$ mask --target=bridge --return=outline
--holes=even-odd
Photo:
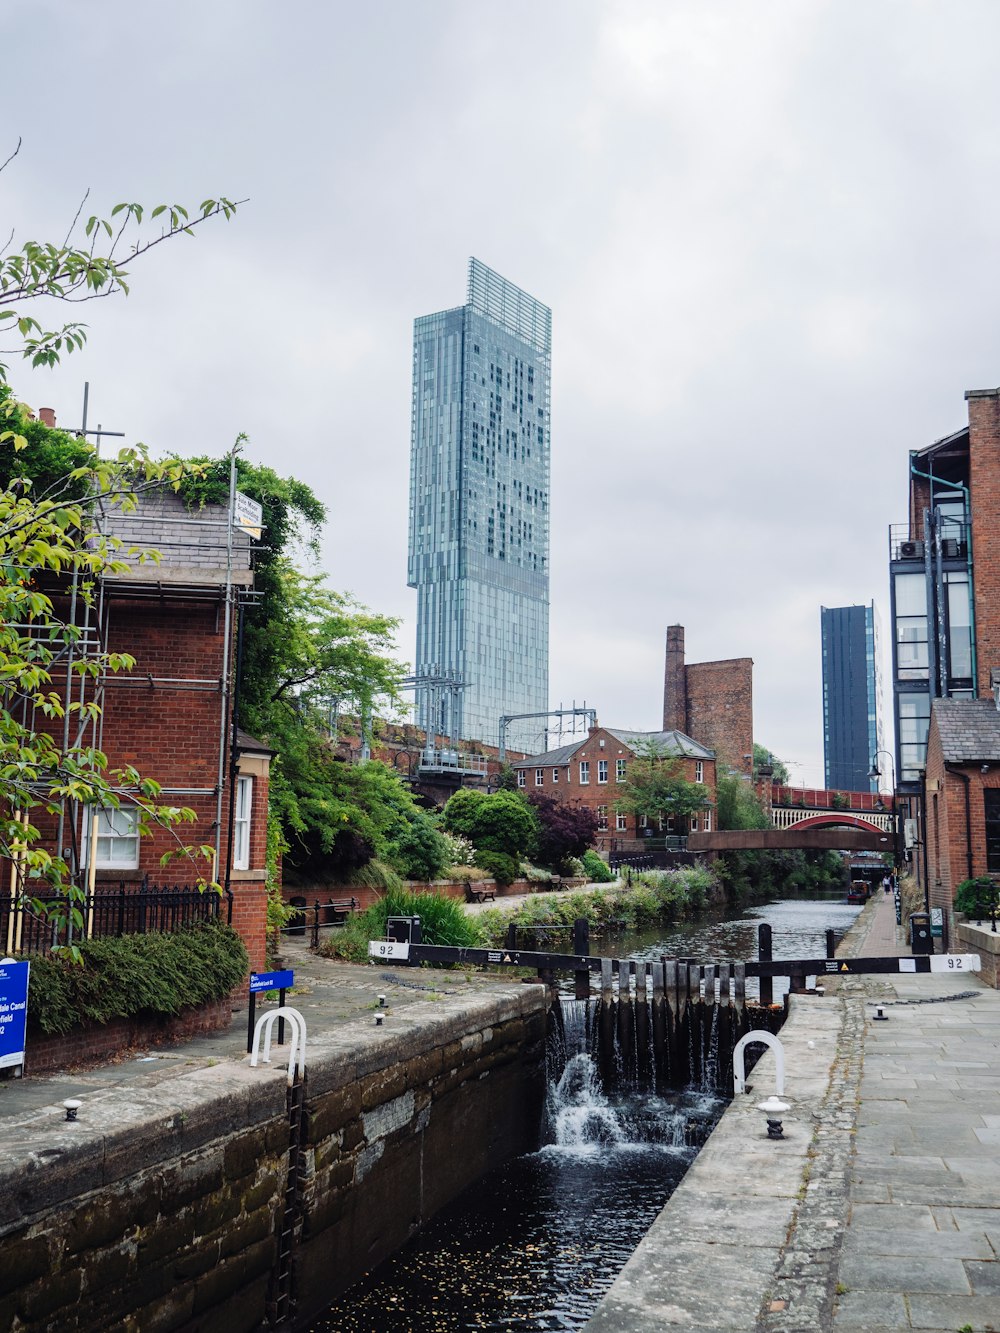
[[[771,791],[771,829],[729,830],[688,834],[687,849],[692,852],[756,849],[778,850],[789,849],[893,852],[897,847],[896,817],[891,798],[868,793],[784,787],[775,785]]]

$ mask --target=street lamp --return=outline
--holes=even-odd
[[[897,872],[901,862],[899,842],[899,835],[900,831],[898,803],[896,790],[895,771],[893,755],[888,750],[878,749],[874,754],[869,775],[869,780],[877,782],[881,775],[878,765],[878,757],[883,754],[889,761],[890,766],[891,788],[893,803],[892,818],[893,852],[895,867]]]

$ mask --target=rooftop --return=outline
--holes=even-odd
[[[943,756],[946,762],[963,763],[1000,761],[1000,713],[992,700],[934,699],[932,706],[932,716],[939,734]]]

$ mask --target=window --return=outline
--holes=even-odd
[[[711,810],[705,810],[703,817],[703,832],[711,832]]]
[[[588,785],[590,780],[589,777],[589,761],[581,761],[579,765],[579,781],[581,785]]]
[[[922,574],[898,574],[894,575],[896,659],[897,680],[927,680],[928,670],[927,595],[925,578]]]
[[[535,770],[535,786],[540,787],[544,785],[544,769],[538,766]]]
[[[690,824],[690,828],[692,832],[697,832],[699,824],[698,817],[696,814],[691,816]]]
[[[898,718],[897,729],[900,757],[900,782],[915,782],[919,780],[920,774],[925,765],[930,712],[930,699],[928,694],[922,693],[900,693],[897,697]]]
[[[626,761],[622,758],[616,759],[616,782],[621,783],[625,781],[626,775]]]
[[[704,783],[704,766],[703,761],[696,761],[695,766],[695,782],[699,784]]]
[[[598,784],[606,784],[608,780],[608,761],[601,758],[598,762],[597,778]]]
[[[598,823],[598,830],[608,830],[608,805],[600,805],[596,808],[596,812]]]
[[[987,870],[991,872],[1000,872],[1000,789],[988,788],[983,791],[985,811],[985,825]]]
[[[552,768],[552,784],[558,784],[559,780],[559,768]]]
[[[139,843],[138,812],[130,808],[118,809],[101,809],[97,811],[96,868],[135,869],[139,864]],[[85,863],[89,863],[91,840],[90,807],[85,807],[82,834]]]
[[[252,777],[240,776],[237,780],[237,784],[233,838],[232,865],[234,870],[248,870],[250,866],[250,833],[253,781]]]
[[[648,817],[645,813],[638,817],[638,827],[645,830],[648,826]]]
[[[627,814],[623,813],[616,813],[616,831],[625,831],[627,828]]]
[[[518,787],[526,787],[526,773],[524,769],[518,770],[517,779]]]

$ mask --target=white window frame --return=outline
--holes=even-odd
[[[605,785],[608,781],[608,760],[599,758],[597,768],[597,781],[599,785]]]
[[[544,769],[540,767],[535,767],[535,786],[540,787],[544,786]]]
[[[237,784],[233,828],[232,865],[233,870],[250,870],[250,840],[253,794],[253,777],[240,775],[236,779]]]
[[[690,829],[693,833],[698,831],[699,822],[697,814],[692,814],[690,821]]]
[[[517,783],[518,787],[523,788],[527,786],[526,772],[523,768],[517,771]]]
[[[711,832],[711,810],[705,810],[703,818],[703,832]]]
[[[590,762],[585,760],[579,762],[579,781],[580,785],[589,785],[590,779],[589,774]]]
[[[638,819],[638,827],[645,830],[648,826],[648,814],[641,814]]]
[[[616,815],[616,831],[622,832],[627,831],[627,814],[619,812]]]
[[[695,782],[701,785],[704,781],[704,766],[703,761],[698,760],[695,764]]]
[[[623,783],[626,779],[626,761],[623,757],[616,759],[616,783]]]
[[[139,811],[133,807],[97,809],[97,835],[95,865],[97,869],[137,869],[139,865]],[[84,806],[80,843],[83,851],[82,864],[89,865],[91,845],[91,818],[94,807]]]
[[[551,772],[551,779],[553,784],[558,784],[559,780],[559,771],[558,767],[554,767]]]
[[[604,805],[600,805],[596,807],[596,812],[598,823],[598,831],[608,831],[608,806]]]

